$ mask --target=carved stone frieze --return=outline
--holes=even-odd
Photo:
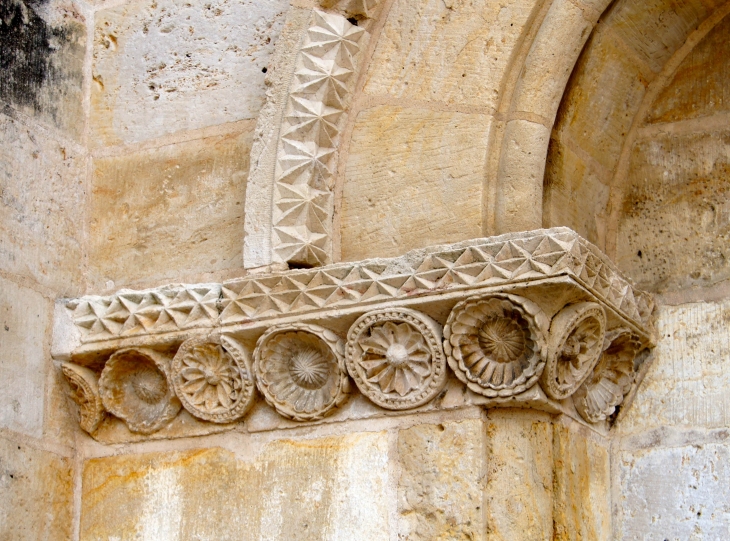
[[[95,432],[103,418],[105,410],[99,392],[97,375],[91,369],[67,362],[61,365],[61,370],[69,385],[69,397],[77,404],[80,428],[89,433]]]
[[[99,385],[101,398],[106,410],[125,421],[130,431],[145,434],[153,433],[169,423],[178,413],[182,405],[174,392],[168,377],[169,360],[156,351],[143,348],[127,348],[115,352],[107,361],[101,374]]]
[[[381,259],[245,277],[218,285],[166,286],[158,290],[124,291],[109,297],[87,297],[67,302],[65,337],[59,342],[67,345],[72,334],[79,341],[61,356],[84,370],[64,373],[80,390],[77,402],[89,410],[82,414],[82,426],[101,441],[128,441],[141,433],[153,437],[176,437],[232,428],[255,417],[254,427],[269,426],[273,412],[295,422],[322,422],[327,416],[376,415],[384,410],[430,410],[468,404],[492,407],[513,404],[567,414],[583,422],[605,424],[636,385],[643,358],[637,354],[655,343],[652,321],[653,299],[627,282],[604,255],[569,229],[558,228],[469,241],[415,251],[398,258]],[[352,377],[362,396],[346,405]],[[105,418],[93,398],[96,377]],[[270,407],[255,402],[257,387]],[[463,399],[454,399],[453,386],[461,387]],[[126,426],[132,435],[124,436],[120,427]],[[373,405],[363,410],[362,399]]]
[[[250,361],[244,348],[233,339],[226,337],[201,337],[188,339],[179,348],[171,364],[171,377],[175,391],[185,409],[197,418],[216,423],[230,423],[243,416],[252,405],[255,385]]]
[[[257,378],[257,385],[269,404],[273,406],[279,414],[297,421],[308,421],[320,419],[330,414],[348,398],[349,384],[344,363],[344,343],[336,334],[319,326],[306,324],[274,326],[261,336],[254,352],[254,368]]]
[[[401,410],[418,407],[432,400],[443,388],[447,381],[446,362],[443,351],[441,328],[434,320],[416,311],[402,308],[380,310],[368,313],[359,318],[350,328],[346,350],[347,368],[361,392],[376,404],[386,409]]]
[[[637,353],[643,348],[639,336],[624,327],[608,332],[606,335],[600,360],[588,378],[575,393],[574,400],[576,408],[582,417],[587,421],[593,423],[601,422],[612,416],[630,390],[634,382],[635,372],[634,364]]]
[[[314,10],[315,24],[307,31],[304,43],[298,55],[285,113],[281,127],[275,175],[273,222],[274,260],[314,266],[324,265],[331,261],[332,218],[334,205],[333,186],[340,128],[345,116],[350,89],[353,83],[359,43],[365,31],[349,22],[345,17]]]

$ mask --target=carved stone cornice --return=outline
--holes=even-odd
[[[147,433],[159,427],[158,417],[168,421],[179,398],[187,414],[198,421],[197,433],[206,433],[206,426],[245,425],[255,385],[278,414],[298,422],[319,421],[329,415],[340,416],[354,386],[373,406],[373,412],[450,408],[443,395],[459,384],[466,398],[458,404],[517,405],[559,411],[593,424],[610,420],[634,385],[639,365],[636,354],[654,344],[653,297],[636,289],[597,248],[565,227],[468,241],[412,251],[402,256],[246,277],[219,284],[177,285],[142,291],[122,291],[107,297],[91,296],[65,301],[65,309],[57,311],[56,336],[55,357],[82,367],[85,383],[91,374],[102,375],[99,388],[130,389],[140,396],[123,402],[125,408],[165,412],[145,423],[130,412],[127,430]],[[97,407],[89,429],[114,422],[114,415],[101,416]],[[131,375],[129,358],[139,356],[144,375]],[[124,369],[109,370],[107,364],[124,353]],[[101,400],[107,412],[120,408],[102,393]],[[84,397],[84,404],[99,404],[95,396]],[[93,381],[82,392],[95,394]],[[113,372],[131,381],[113,381]],[[186,435],[185,430],[164,436]]]

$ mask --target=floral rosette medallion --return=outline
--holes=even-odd
[[[564,307],[551,321],[546,367],[541,377],[541,385],[546,394],[555,400],[562,400],[573,394],[585,380],[598,361],[603,350],[606,324],[605,312],[599,304],[591,302],[582,302]]]
[[[104,408],[98,389],[97,375],[91,369],[69,362],[64,362],[60,367],[69,384],[69,396],[78,406],[79,423],[81,428],[90,434],[96,431],[105,414]]]
[[[446,361],[442,346],[441,327],[429,317],[413,310],[400,308],[374,311],[361,316],[351,327],[348,336],[346,351],[347,368],[362,393],[380,407],[393,410],[403,410],[418,407],[432,400],[443,388],[447,380]]]
[[[130,431],[143,434],[149,434],[159,430],[171,422],[181,409],[181,403],[175,395],[167,374],[169,359],[156,351],[145,348],[129,348],[118,350],[108,359],[101,374],[99,385],[100,396],[105,407],[109,412],[125,421]]]
[[[576,408],[579,413],[586,421],[594,423],[604,421],[612,415],[630,390],[635,378],[634,361],[637,354],[642,348],[641,340],[631,330],[624,328],[619,328],[606,333],[604,344],[604,350],[598,363],[590,375],[578,389],[573,396]]]
[[[536,383],[544,367],[545,343],[543,329],[547,328],[547,318],[539,307],[527,299],[512,295],[496,294],[487,296],[473,297],[457,304],[450,314],[444,329],[444,346],[449,364],[459,379],[475,392],[488,397],[508,397],[522,393]]]
[[[254,353],[254,370],[256,374],[256,383],[266,400],[280,414],[295,421],[310,421],[320,419],[330,414],[348,398],[349,384],[344,361],[344,343],[335,333],[314,324],[295,324],[273,326],[259,338]]]
[[[197,418],[216,423],[230,423],[242,417],[252,405],[254,396],[254,384],[250,361],[244,349],[231,338],[210,336],[190,339],[183,343],[174,358],[171,367],[172,380],[176,392],[186,410]]]

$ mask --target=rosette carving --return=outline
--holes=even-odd
[[[69,383],[69,397],[78,405],[79,422],[82,429],[90,434],[96,431],[104,416],[104,407],[99,392],[97,380],[97,376],[91,369],[72,363],[66,362],[61,365],[62,372]]]
[[[181,408],[181,403],[175,395],[167,374],[168,359],[156,351],[143,348],[120,349],[109,358],[102,372],[99,382],[99,390],[103,404],[109,412],[125,421],[130,431],[145,434],[153,433],[168,424],[178,413]]]
[[[349,382],[344,364],[344,343],[337,335],[319,326],[307,324],[275,325],[259,338],[254,354],[254,368],[258,387],[269,404],[273,406],[279,414],[297,421],[308,421],[320,419],[330,414],[345,401],[349,392]]]
[[[254,391],[254,384],[250,361],[244,348],[228,337],[202,337],[188,340],[181,345],[171,364],[171,377],[175,391],[185,409],[197,418],[216,423],[229,423],[243,416],[253,403]]]
[[[443,389],[447,377],[445,356],[443,352],[440,326],[430,318],[413,310],[401,308],[374,311],[360,317],[349,330],[346,352],[347,368],[361,392],[376,404],[386,409],[403,410],[420,406],[430,401]]]
[[[522,393],[536,383],[544,367],[545,342],[543,329],[547,327],[547,318],[537,305],[521,297],[510,295],[493,295],[471,298],[457,304],[449,316],[444,332],[444,346],[449,364],[459,378],[473,391],[488,397],[506,397]]]
[[[634,360],[637,354],[643,348],[640,339],[631,331],[625,328],[620,328],[607,333],[604,343],[604,350],[598,363],[589,377],[579,388],[574,395],[574,403],[580,415],[588,422],[596,423],[608,419],[622,402],[633,384],[635,375],[634,366]]]
[[[541,377],[541,384],[546,394],[557,400],[562,400],[573,394],[585,380],[598,361],[602,351],[605,335],[606,319],[604,310],[598,303],[584,302],[566,306],[551,321],[546,367]]]

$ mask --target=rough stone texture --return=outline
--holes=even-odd
[[[38,437],[42,435],[44,409],[44,397],[47,354],[45,347],[49,340],[50,310],[51,302],[35,292],[0,277],[0,381],[4,382],[0,387],[0,427],[9,429]]]
[[[665,449],[659,448],[623,453],[620,462],[620,487],[623,531],[617,534],[619,539],[647,541],[657,539],[692,541],[720,541],[728,539],[730,530],[730,446],[714,444]]]
[[[73,486],[72,461],[49,452],[38,450],[0,436],[0,528],[0,539],[18,541],[66,541],[72,538]]]
[[[486,431],[482,420],[469,420],[460,422],[447,422],[436,425],[420,425],[399,432],[398,445],[400,476],[398,486],[399,512],[398,539],[432,541],[471,541],[484,540],[486,531],[484,502],[486,440]]]
[[[177,274],[217,271],[241,266],[241,233],[243,229],[245,191],[252,130],[241,134],[206,138],[123,155],[96,159],[94,163],[93,187],[91,197],[90,258],[92,278],[98,286],[111,279],[117,286],[145,279],[171,279]]]
[[[264,73],[288,5],[286,0],[266,2],[219,0],[203,3],[191,3],[180,0],[161,0],[157,2],[139,1],[96,12],[95,24],[93,79],[91,102],[91,143],[96,146],[146,140],[177,131],[200,128],[255,117],[264,102]]]
[[[0,114],[0,218],[0,269],[19,275],[30,277],[44,286],[52,288],[67,296],[80,291],[83,266],[83,212],[85,159],[70,147],[45,136],[37,130],[26,126],[17,120]]]
[[[230,452],[217,448],[194,451],[121,456],[88,460],[84,466],[80,540],[112,539],[220,540],[357,540],[388,541],[389,501],[386,486],[388,477],[387,458],[388,453],[387,434],[382,432],[355,434],[311,440],[284,440],[268,444],[255,460],[241,460]]]
[[[617,262],[642,288],[657,292],[672,291],[695,286],[708,286],[730,278],[730,198],[730,130],[718,133],[675,135],[662,135],[638,142],[633,149],[621,220],[619,224]]]
[[[361,112],[358,116],[350,144],[342,196],[341,221],[341,258],[346,261],[363,259],[368,257],[397,255],[411,249],[439,243],[453,242],[481,235],[481,207],[486,149],[490,119],[486,116],[381,106]]]
[[[369,94],[388,94],[395,97],[471,105],[482,107],[494,107],[498,99],[502,81],[514,47],[531,15],[535,0],[509,0],[501,2],[486,0],[427,0],[420,2],[398,0],[391,9],[383,32],[379,40],[367,78],[365,92]]]
[[[727,39],[730,29],[730,18],[726,18],[714,28],[689,54],[675,72],[671,81],[658,97],[647,116],[647,123],[662,123],[697,118],[716,113],[730,111],[730,43]]]
[[[584,540],[597,541],[612,539],[610,495],[611,491],[610,456],[607,440],[603,445],[596,441],[597,436],[574,426],[570,428],[562,424],[555,424],[553,431],[554,483],[554,531],[552,541]]]
[[[72,2],[65,0],[16,0],[3,2],[0,7],[0,65],[3,71],[0,80],[0,100],[30,116],[70,134],[77,139],[81,138],[84,127],[82,102],[83,94],[83,68],[86,44],[86,27],[84,18]]]
[[[730,300],[719,303],[700,303],[661,307],[658,316],[658,344],[652,355],[652,364],[631,406],[618,426],[623,434],[639,432],[661,427],[692,427],[721,428],[730,426],[730,396],[727,391],[730,384],[727,368],[727,360],[730,356],[730,332],[727,325],[730,320]]]
[[[532,416],[508,412],[490,412],[487,422],[488,450],[487,491],[487,540],[492,541],[512,541],[553,540],[553,428],[550,422],[537,420]]]

